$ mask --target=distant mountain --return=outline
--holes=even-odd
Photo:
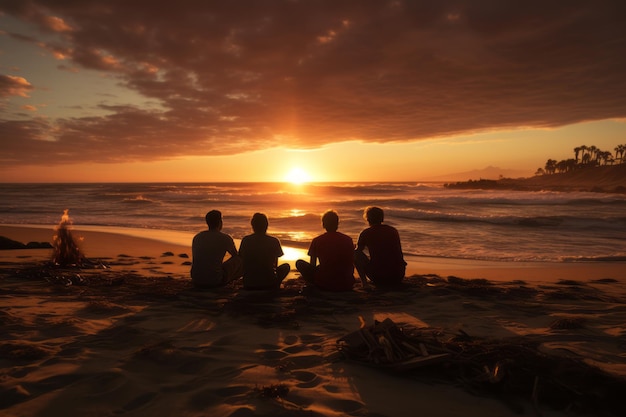
[[[453,173],[434,177],[424,178],[428,181],[462,181],[486,179],[496,180],[502,178],[517,178],[532,175],[532,173],[525,171],[499,168],[499,167],[488,166],[488,167],[482,169],[456,173]]]

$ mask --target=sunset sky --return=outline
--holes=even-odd
[[[590,145],[609,151],[626,142],[626,3],[622,0],[515,1],[511,0],[389,0],[161,1],[127,0],[0,0],[0,182],[156,181],[281,181],[296,167],[313,181],[417,181],[494,166],[508,175],[530,176],[549,159],[572,158],[575,146]]]

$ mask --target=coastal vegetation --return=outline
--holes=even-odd
[[[445,188],[458,189],[502,189],[526,191],[550,190],[557,191],[580,191],[626,193],[626,145],[615,146],[614,152],[604,151],[594,146],[581,145],[573,149],[574,157],[559,161],[548,159],[544,167],[538,168],[533,177],[527,178],[501,178],[497,180],[491,180],[483,179],[444,184]]]
[[[582,145],[573,149],[575,158],[558,161],[552,159],[548,159],[544,167],[537,170],[535,175],[540,175],[569,172],[577,169],[592,168],[604,165],[622,164],[626,162],[625,154],[626,150],[626,145],[620,144],[614,148],[615,155],[609,151],[604,151],[594,146],[590,146]]]

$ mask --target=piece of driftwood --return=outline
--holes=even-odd
[[[626,379],[605,372],[584,362],[582,358],[549,355],[539,350],[541,341],[522,337],[494,340],[476,338],[462,331],[453,335],[434,329],[401,328],[388,318],[348,334],[337,341],[337,349],[345,359],[361,364],[398,373],[410,377],[460,385],[472,394],[497,397],[516,412],[523,412],[523,401],[531,406],[537,415],[541,415],[541,406],[589,415],[614,416],[626,416],[626,402],[622,401],[626,389]]]

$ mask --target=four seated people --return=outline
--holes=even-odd
[[[306,282],[321,290],[330,291],[350,291],[355,283],[354,272],[355,267],[363,288],[369,288],[370,282],[379,287],[391,287],[402,282],[406,269],[398,231],[394,227],[384,224],[384,211],[377,207],[367,207],[364,212],[364,217],[369,226],[360,233],[355,250],[352,238],[338,231],[339,217],[335,211],[329,210],[322,215],[322,226],[326,232],[312,239],[308,252],[311,261],[296,260],[296,268]],[[289,263],[278,264],[278,259],[284,255],[279,239],[266,233],[270,222],[265,214],[255,213],[251,220],[253,233],[244,237],[237,252],[232,237],[222,232],[222,219],[220,211],[212,210],[205,216],[209,229],[196,234],[192,243],[192,257],[191,280],[197,288],[212,288],[225,285],[239,277],[243,277],[243,288],[250,290],[261,290],[278,289],[290,271]],[[224,261],[227,252],[231,257]]]

